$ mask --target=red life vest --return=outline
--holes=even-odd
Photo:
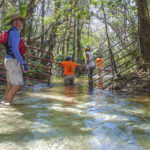
[[[8,31],[3,31],[1,35],[0,36],[0,44],[2,44],[6,46],[7,46],[8,35]],[[21,55],[24,55],[26,53],[27,49],[27,47],[25,45],[25,41],[22,37],[21,40],[19,44],[19,50]]]
[[[25,41],[22,37],[19,45],[19,50],[21,55],[24,55],[26,53],[27,49],[27,47],[25,45]]]

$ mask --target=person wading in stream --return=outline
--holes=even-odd
[[[21,67],[22,64],[24,67],[24,71],[28,71],[28,67],[25,63],[19,51],[19,44],[21,40],[20,35],[21,34],[17,31],[22,27],[24,20],[24,18],[18,14],[11,15],[9,23],[6,25],[11,25],[11,27],[8,32],[8,39],[6,49],[6,53],[4,61],[4,65],[6,70],[7,82],[7,84],[5,94],[5,101],[0,102],[5,105],[9,105],[11,104],[16,93],[21,87],[23,84],[23,77]]]
[[[69,56],[67,56],[66,59],[66,61],[60,62],[54,62],[57,64],[62,65],[60,66],[64,68],[64,84],[67,85],[74,85],[74,77],[75,79],[74,74],[74,68],[78,67],[77,66],[81,67],[85,67],[84,66],[71,61],[71,57]]]
[[[101,77],[102,71],[103,61],[100,55],[96,60],[96,65],[98,72],[100,79]]]
[[[86,68],[85,68],[88,72],[88,82],[91,84],[93,81],[93,72],[95,67],[94,58],[92,52],[91,53],[89,48],[86,48],[84,49],[85,53],[85,60]]]

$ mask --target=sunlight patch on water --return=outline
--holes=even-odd
[[[51,129],[49,125],[45,124],[45,121],[44,123],[40,122],[34,122],[33,126],[32,127],[32,132],[37,132],[38,134],[50,132]]]
[[[127,111],[133,114],[137,114],[142,115],[149,117],[150,115],[150,111],[145,109],[139,108],[135,108],[137,109],[132,110],[134,109]]]
[[[102,121],[128,121],[130,120],[126,117],[118,114],[119,115],[109,114],[104,113],[106,112],[102,113],[103,112],[100,113],[94,112],[90,114],[88,114],[97,119],[100,119]]]
[[[35,94],[31,93],[28,93],[28,95],[35,97],[47,98],[51,99],[60,100],[58,101],[63,101],[72,102],[72,101],[80,103],[82,102],[76,101],[78,100],[74,97],[70,97],[57,95],[53,95],[49,94],[50,95],[43,93],[33,93]]]
[[[51,110],[55,110],[60,112],[64,112],[73,113],[77,114],[81,116],[82,115],[83,117],[85,112],[79,109],[73,108],[67,107],[69,108],[65,107],[53,106],[50,106],[49,109]]]
[[[5,150],[148,150],[150,146],[150,133],[149,116],[150,114],[148,104],[150,99],[145,97],[141,96],[135,98],[123,93],[117,94],[108,91],[91,89],[85,86],[65,87],[61,84],[50,88],[47,87],[43,89],[39,86],[34,88],[18,92],[16,96],[13,105],[9,107],[1,105],[0,110],[0,149]],[[1,99],[3,99],[4,89],[2,89]]]
[[[134,125],[132,126],[134,130],[135,129],[139,129],[143,131],[144,132],[146,132],[150,134],[150,124],[140,124],[138,125]]]
[[[18,115],[22,116],[24,114],[16,110],[17,109],[11,106],[5,106],[1,104],[0,107],[1,105],[0,110],[1,115],[2,114],[2,113],[9,116],[10,117],[11,116]],[[0,118],[1,117],[3,116],[0,116]]]
[[[23,143],[18,144],[20,143],[16,144],[18,143],[8,142],[2,142],[4,143],[0,143],[0,149],[3,150],[27,150],[25,144],[26,146],[26,144],[22,142]]]
[[[110,135],[106,133],[104,135],[104,133],[102,130],[101,133],[99,131],[96,137],[93,137],[93,138],[91,143],[92,147],[93,150],[144,150],[144,148],[143,148],[139,145],[137,144],[139,143],[132,143],[130,144],[122,140],[119,136],[111,135]],[[102,136],[99,136],[100,135]]]
[[[26,129],[26,128],[31,126],[32,124],[32,122],[30,121],[24,121],[23,115],[24,114],[20,112],[16,109],[11,106],[7,106],[9,107],[1,105],[0,110],[0,121],[1,119],[0,128],[0,134],[5,134],[3,133],[7,134],[5,135],[17,132],[20,130]]]
[[[91,145],[90,143],[91,137],[79,136],[72,136],[74,137],[70,136],[72,137],[67,138],[69,137],[59,137],[51,138],[48,140],[42,140],[38,139],[33,142],[29,142],[27,145],[29,146],[27,148],[30,150],[59,150],[91,150]]]
[[[79,129],[82,131],[92,131],[94,129],[86,127],[83,127]]]

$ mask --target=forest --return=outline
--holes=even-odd
[[[0,44],[0,150],[150,150],[150,0],[0,0],[0,38],[4,30],[8,33],[6,44]],[[23,37],[27,50],[26,54],[21,54],[19,47]],[[96,65],[98,57],[102,61],[101,66]],[[13,14],[19,14],[19,17],[11,19]],[[92,66],[87,65],[91,60]],[[15,30],[9,34],[10,29]]]
[[[117,76],[125,72],[128,74],[128,69],[133,70],[130,72],[141,70],[149,75],[150,71],[150,19],[149,15],[150,9],[150,0],[80,0],[10,0],[0,0],[0,32],[9,28],[9,26],[6,26],[10,16],[15,13],[20,13],[26,20],[21,31],[21,35],[25,38],[27,45],[30,45],[52,53],[56,61],[63,61],[69,54],[74,62],[84,64],[85,60],[84,51],[85,46],[90,48],[94,55],[95,59],[100,55],[105,59],[104,64],[105,68],[110,67],[113,75],[117,74]],[[46,54],[42,52],[33,52],[35,56],[47,59],[50,59],[48,54]],[[41,61],[39,65],[44,66],[45,62]],[[34,64],[38,64],[38,62],[33,62]]]

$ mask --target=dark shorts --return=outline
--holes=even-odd
[[[88,70],[88,77],[92,77],[93,76],[93,72],[95,67],[89,67]]]
[[[74,75],[65,75],[64,80],[64,84],[67,85],[74,85]]]

